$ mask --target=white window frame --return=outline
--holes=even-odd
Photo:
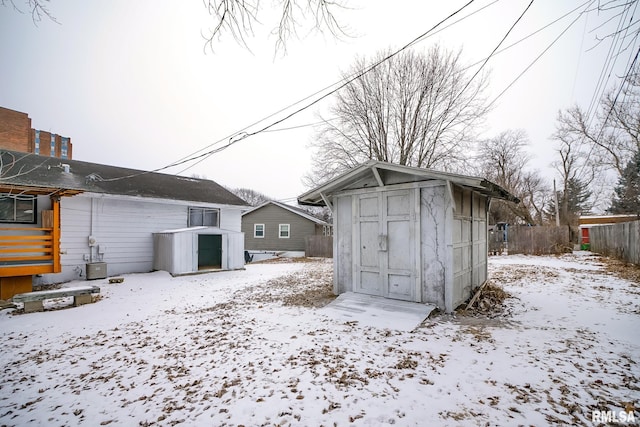
[[[265,236],[265,225],[262,223],[257,223],[255,224],[254,225],[254,238],[264,238]],[[262,235],[258,235],[257,233],[258,229],[261,225],[262,229]]]
[[[290,224],[279,224],[279,232],[278,234],[280,239],[286,239],[290,238],[291,230]],[[286,227],[286,236],[283,236],[283,226]]]
[[[193,206],[188,208],[188,227],[204,226],[211,227],[219,227],[220,221],[220,209],[216,208],[210,208]],[[204,224],[206,216],[206,212],[216,212],[216,224]],[[191,221],[192,213],[202,213],[202,225],[198,224],[192,224]]]

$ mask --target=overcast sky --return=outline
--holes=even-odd
[[[0,7],[0,106],[28,113],[33,127],[72,137],[74,159],[146,170],[161,168],[234,133],[339,80],[341,71],[348,69],[356,55],[372,55],[378,50],[403,46],[463,5],[467,1],[349,1],[350,9],[336,15],[352,37],[339,39],[301,29],[298,38],[289,39],[286,54],[275,51],[275,39],[269,33],[275,23],[266,13],[259,15],[265,26],[255,26],[255,36],[247,39],[250,51],[239,44],[228,34],[214,45],[215,52],[206,49],[202,35],[215,25],[201,1],[52,0],[49,7],[58,24],[45,19],[35,26],[29,14],[21,14],[8,7]],[[492,100],[506,89],[528,66],[532,67],[499,98],[482,134],[487,138],[507,129],[523,128],[531,139],[532,167],[544,170],[553,159],[554,142],[550,140],[558,111],[577,103],[587,109],[597,90],[610,42],[596,43],[596,36],[606,34],[606,28],[593,31],[604,19],[596,11],[577,18],[581,9],[488,61],[491,74],[488,96]],[[294,198],[306,190],[300,179],[310,168],[309,142],[314,136],[313,126],[254,135],[182,172],[183,166],[167,172],[204,176],[228,187],[247,187],[282,200]],[[531,0],[476,1],[457,17],[461,17],[490,4],[487,8],[414,46],[414,50],[426,50],[435,43],[452,50],[462,49],[464,63],[473,64],[488,56]],[[508,46],[582,5],[582,1],[536,0],[502,46]],[[314,123],[332,102],[330,98],[275,127],[281,129]],[[623,75],[630,53],[623,54],[617,67],[617,75]],[[286,112],[249,129],[254,130],[283,116]],[[613,73],[607,86],[618,83]],[[551,45],[539,60],[534,60]]]

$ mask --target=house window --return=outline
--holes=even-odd
[[[188,226],[191,227],[202,226],[219,227],[219,209],[207,208],[203,208],[189,207],[189,221]]]
[[[35,143],[34,152],[34,153],[39,155],[40,153],[40,132],[39,130],[35,130],[35,140],[34,145]]]
[[[265,231],[265,227],[264,224],[254,224],[254,238],[264,238]]]
[[[290,236],[290,225],[288,224],[279,224],[279,238],[289,238]]]
[[[67,137],[61,137],[61,158],[66,159],[68,158],[68,152],[69,138]]]
[[[0,194],[0,222],[11,223],[36,223],[36,196],[16,196],[8,194]]]

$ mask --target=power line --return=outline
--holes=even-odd
[[[281,113],[330,89],[340,84],[347,79],[354,77],[357,73],[352,74],[344,77],[339,81],[331,84],[291,104],[290,104],[271,114],[246,126],[240,130],[224,137],[186,156],[177,161],[181,161],[197,154],[215,145],[217,145],[235,136],[244,132],[248,129]],[[484,10],[500,1],[501,0],[493,0],[492,2],[452,22],[436,31],[425,33],[412,41],[409,45],[410,46],[422,41],[427,38],[435,35]],[[444,20],[432,28],[438,27],[443,22],[449,19],[448,17]],[[468,6],[471,2],[459,9],[461,10]],[[168,165],[164,169],[172,167],[174,165]],[[456,15],[456,12],[450,16]]]
[[[559,17],[547,24],[524,37],[507,46],[502,49],[498,50],[494,55],[495,56],[504,52],[519,44],[535,35],[570,15],[580,8],[588,3],[593,3],[595,0],[587,0],[580,5]],[[482,59],[465,68],[465,70],[470,68],[483,62],[486,59]]]
[[[490,102],[487,108],[491,108],[492,105],[500,98],[532,67],[554,44],[577,22],[580,18],[584,12],[583,12],[577,16],[554,40],[528,65],[511,83]]]
[[[294,116],[318,103],[393,57],[417,43],[421,41],[434,32],[434,30],[472,4],[476,0],[469,0],[467,3],[430,28],[430,29],[416,37],[408,43],[365,69],[348,77],[298,101],[244,128],[240,131],[232,134],[213,143],[205,147],[166,166],[155,169],[151,171],[146,171],[121,177],[106,179],[102,181],[115,181],[149,173],[157,172],[186,163],[198,160],[197,164],[206,158],[221,151],[242,140],[260,133],[262,133]],[[337,85],[338,86],[282,118],[271,123],[254,132],[247,133],[246,130],[255,125],[311,98]],[[494,4],[500,0],[497,0],[484,7],[466,16],[455,22],[456,23]],[[204,150],[224,142],[228,140],[227,144],[217,148],[198,154]],[[190,169],[185,167],[181,172]]]
[[[617,29],[614,36],[612,38],[612,42],[607,53],[597,84],[587,110],[587,114],[588,122],[591,122],[594,110],[606,87],[611,75],[615,62],[613,59],[615,56],[613,53],[620,35],[619,31],[623,24],[624,20],[623,14],[621,12]]]
[[[592,111],[596,106],[597,100],[602,98],[606,86],[604,85],[600,88],[605,70],[611,66],[606,81],[608,81],[615,65],[614,57],[617,59],[625,48],[623,49],[622,43],[626,39],[638,6],[638,2],[634,0],[634,9],[631,15],[629,23],[624,29],[624,35],[620,38],[622,28],[631,8],[630,3],[626,6],[624,11],[619,14],[620,18],[616,32],[611,36],[612,40],[605,64],[603,67],[597,87],[592,98],[587,112],[585,125],[587,129],[591,128],[591,124],[594,119],[596,113]],[[630,56],[625,67],[628,70],[623,77],[623,80],[617,93],[595,138],[592,143],[578,172],[578,179],[582,179],[584,175],[585,166],[587,166],[599,139],[603,134],[610,116],[617,102],[619,96],[624,87],[627,82],[626,80],[633,68],[638,58],[639,50],[632,61]],[[615,56],[610,56],[619,39],[620,43]],[[581,138],[578,148],[578,152],[586,142],[585,138]],[[628,46],[638,37],[637,31],[636,34]]]
[[[587,154],[585,161],[580,171],[580,177],[582,177],[582,172],[585,166],[588,162],[597,144],[596,141],[598,141],[603,134],[610,116],[614,109],[617,102],[618,98],[624,87],[628,82],[626,76],[629,76],[633,69],[640,55],[640,48],[639,48],[625,75],[625,79],[623,81],[620,86],[604,120],[597,135],[593,144],[591,144],[591,148]]]
[[[587,0],[573,9],[560,16],[554,20],[523,37],[509,45],[499,50],[494,50],[491,55],[467,66],[461,69],[463,71],[470,69],[482,63],[486,63],[492,55],[494,57],[516,46],[558,22],[565,18],[589,3],[593,3],[594,0]],[[267,132],[283,131],[303,127],[315,126],[328,121],[338,120],[335,117],[326,119],[324,121],[303,125],[286,128],[284,128],[264,131]],[[470,14],[455,22],[456,23],[472,15]],[[437,31],[439,32],[449,27],[454,24],[451,24],[446,27]],[[476,13],[483,9],[479,9],[479,10],[472,13]],[[485,8],[489,6],[489,5],[482,7]],[[585,12],[580,13],[584,14]]]
[[[471,83],[484,67],[506,39],[511,32],[520,21],[532,5],[535,0],[531,0],[529,4],[518,18],[512,25],[495,48],[493,50],[486,58],[480,67],[476,71],[456,97],[456,99],[451,103],[455,103],[455,102],[469,86]]]

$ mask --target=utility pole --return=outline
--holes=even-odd
[[[555,206],[556,226],[560,227],[559,207],[558,200],[558,196],[556,188],[556,181],[554,178],[553,183],[554,192],[555,200]]]

